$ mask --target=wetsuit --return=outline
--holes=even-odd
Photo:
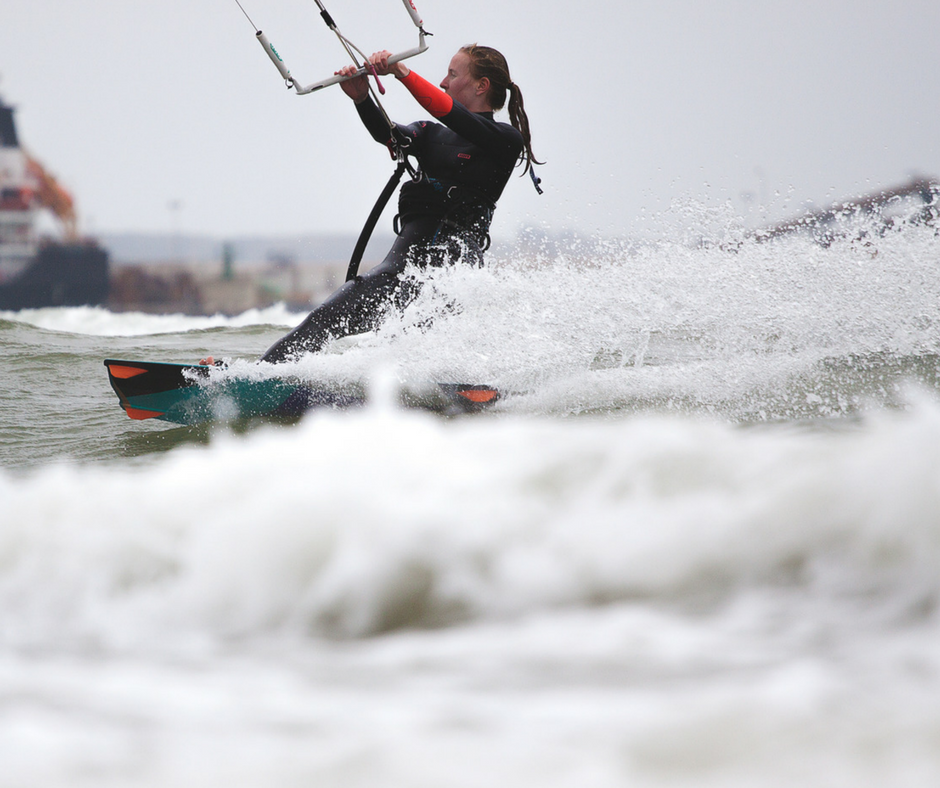
[[[459,261],[480,266],[495,206],[523,150],[523,136],[511,125],[494,121],[493,112],[473,113],[412,71],[401,80],[418,101],[442,123],[423,121],[396,129],[409,154],[419,160],[419,179],[404,184],[399,192],[398,236],[383,262],[366,274],[344,284],[289,334],[277,342],[262,357],[262,361],[281,362],[321,349],[330,339],[375,329],[390,306],[402,309],[419,294],[417,284],[400,276],[407,264],[439,266]],[[387,145],[393,133],[375,103],[368,98],[356,105],[362,121],[375,140]]]

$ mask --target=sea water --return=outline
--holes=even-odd
[[[487,268],[427,274],[420,299],[377,331],[292,364],[295,375],[366,381],[373,393],[363,409],[313,412],[297,424],[240,423],[191,428],[127,420],[107,382],[104,357],[192,361],[211,353],[252,374],[273,374],[251,362],[302,317],[279,307],[228,319],[114,314],[99,308],[4,312],[0,319],[0,780],[2,786],[934,786],[940,781],[940,245],[932,227],[907,226],[822,247],[800,236],[762,245],[730,231],[708,242],[586,243],[495,259]],[[419,379],[496,384],[504,395],[492,413],[452,419],[396,407],[395,388]]]

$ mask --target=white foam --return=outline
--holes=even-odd
[[[299,322],[302,316],[288,311],[282,303],[263,309],[252,309],[236,316],[191,316],[179,314],[150,314],[138,312],[112,312],[102,307],[61,307],[23,310],[16,312],[0,312],[1,318],[30,324],[48,330],[93,336],[135,336],[179,333],[195,330],[223,327],[241,327],[255,325],[277,325],[292,326]]]
[[[243,439],[221,438],[208,448],[180,451],[147,470],[56,467],[19,480],[0,475],[5,510],[0,538],[0,598],[4,637],[11,642],[71,638],[120,643],[184,638],[187,631],[220,638],[233,633],[251,636],[274,630],[361,635],[403,626],[508,616],[606,599],[709,593],[726,585],[772,582],[798,569],[811,575],[831,560],[850,577],[866,583],[883,574],[892,582],[928,582],[940,545],[940,408],[929,402],[907,415],[881,415],[857,433],[748,432],[717,424],[676,419],[552,422],[499,419],[452,423],[385,409],[313,417],[294,430],[257,432]]]

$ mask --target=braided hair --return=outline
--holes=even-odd
[[[509,95],[509,105],[508,110],[512,126],[521,133],[524,143],[523,161],[526,163],[522,175],[528,172],[532,164],[542,164],[533,155],[528,117],[525,111],[522,93],[519,87],[511,80],[508,65],[504,56],[497,50],[489,47],[471,44],[461,48],[460,51],[468,54],[470,75],[477,80],[487,78],[490,83],[488,97],[490,105],[496,110],[502,109],[506,103],[507,91]]]

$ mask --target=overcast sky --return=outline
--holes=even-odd
[[[497,213],[493,234],[510,238],[523,225],[606,234],[632,233],[644,215],[664,211],[674,199],[696,197],[744,211],[749,198],[778,216],[792,214],[808,201],[820,204],[905,181],[915,172],[940,177],[940,4],[935,0],[674,0],[640,1],[562,0],[415,0],[429,30],[431,48],[409,64],[437,84],[456,48],[474,40],[501,48],[525,97],[546,194],[539,198],[527,178],[510,181]],[[142,3],[125,0],[4,0],[0,30],[0,96],[17,106],[21,140],[75,195],[84,231],[176,231],[225,235],[358,230],[393,167],[384,149],[371,141],[339,87],[302,97],[287,90],[234,0],[166,0]],[[277,47],[294,74],[305,83],[323,78],[348,60],[310,0],[242,0],[246,11]],[[399,0],[326,0],[341,30],[364,50],[410,48],[418,37]],[[389,79],[386,105],[394,118],[405,123],[425,115],[404,89]]]

